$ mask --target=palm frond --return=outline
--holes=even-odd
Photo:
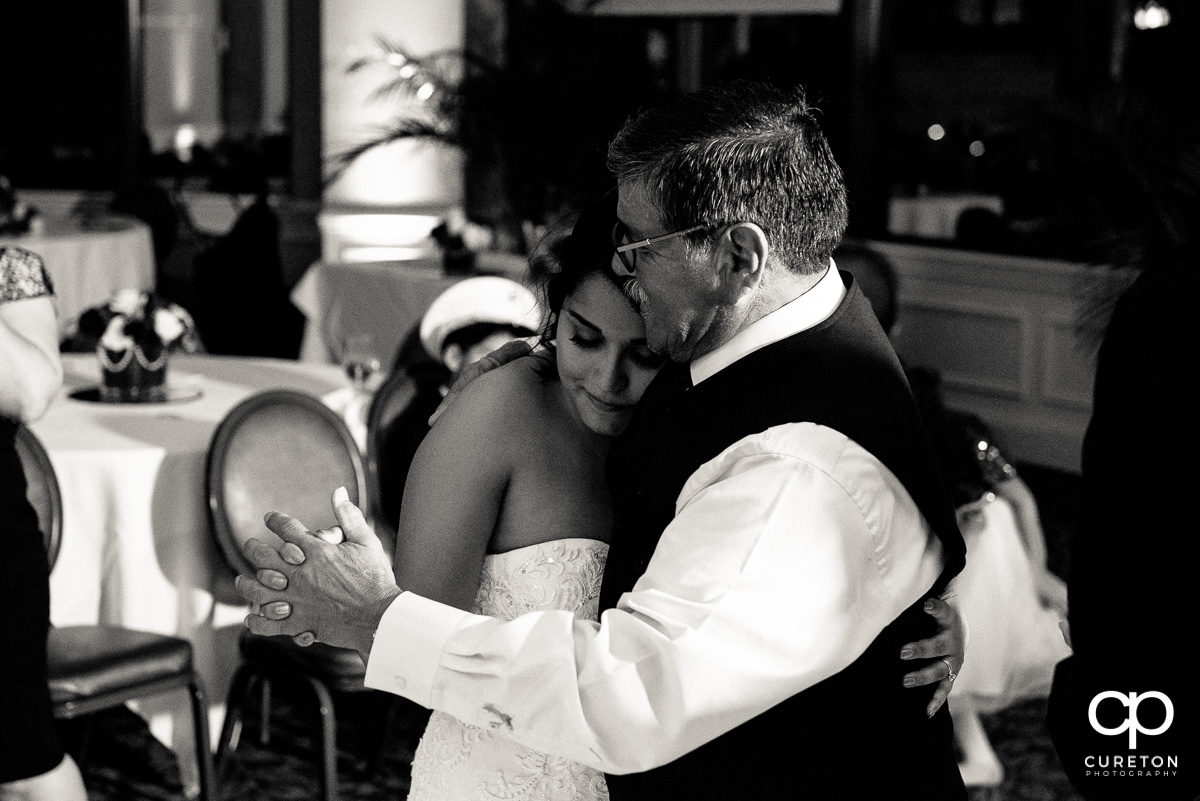
[[[386,126],[380,128],[372,135],[360,142],[337,152],[330,157],[330,170],[325,179],[325,184],[329,185],[344,174],[352,164],[368,152],[401,140],[421,139],[461,147],[462,143],[456,131],[436,121],[412,117],[398,119]]]

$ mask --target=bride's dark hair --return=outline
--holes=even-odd
[[[598,272],[620,289],[625,281],[612,270],[613,248],[612,233],[616,220],[616,191],[611,191],[583,210],[573,221],[569,218],[559,221],[543,239],[536,253],[530,258],[532,271],[542,276],[541,289],[547,314],[540,334],[540,344],[552,348],[559,315],[565,301],[588,275]]]

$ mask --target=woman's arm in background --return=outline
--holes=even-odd
[[[0,249],[0,377],[0,412],[3,416],[29,422],[42,417],[61,385],[62,368],[59,356],[57,319],[50,285],[39,257],[21,250]]]

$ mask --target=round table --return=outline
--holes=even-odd
[[[17,246],[38,254],[43,258],[54,285],[59,319],[60,335],[66,335],[73,327],[80,313],[90,307],[102,304],[120,289],[153,290],[156,282],[153,246],[149,227],[137,219],[118,216],[106,216],[85,221],[74,217],[47,217],[42,233],[0,237],[0,246]]]
[[[401,343],[413,327],[418,324],[432,301],[448,288],[468,276],[443,274],[440,259],[420,259],[407,261],[373,262],[317,262],[311,265],[291,292],[291,301],[307,317],[300,355],[300,360],[315,362],[337,362],[346,337],[352,334],[369,334],[384,365],[390,366]],[[525,257],[509,254],[482,252],[477,255],[477,274],[503,275],[520,283],[527,282],[527,266]]]

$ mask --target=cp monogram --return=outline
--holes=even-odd
[[[1091,701],[1088,712],[1089,721],[1093,729],[1099,733],[1107,735],[1116,735],[1129,730],[1129,749],[1135,749],[1138,732],[1148,735],[1157,735],[1166,731],[1173,721],[1174,711],[1172,702],[1164,693],[1152,691],[1141,694],[1132,691],[1127,695],[1112,691],[1098,693]],[[1114,728],[1103,727],[1097,720],[1097,709],[1101,701],[1109,698],[1116,699],[1129,709],[1129,715],[1122,724]],[[1165,709],[1165,719],[1159,727],[1152,729],[1142,727],[1138,719],[1138,705],[1147,698],[1154,698],[1160,701]]]

